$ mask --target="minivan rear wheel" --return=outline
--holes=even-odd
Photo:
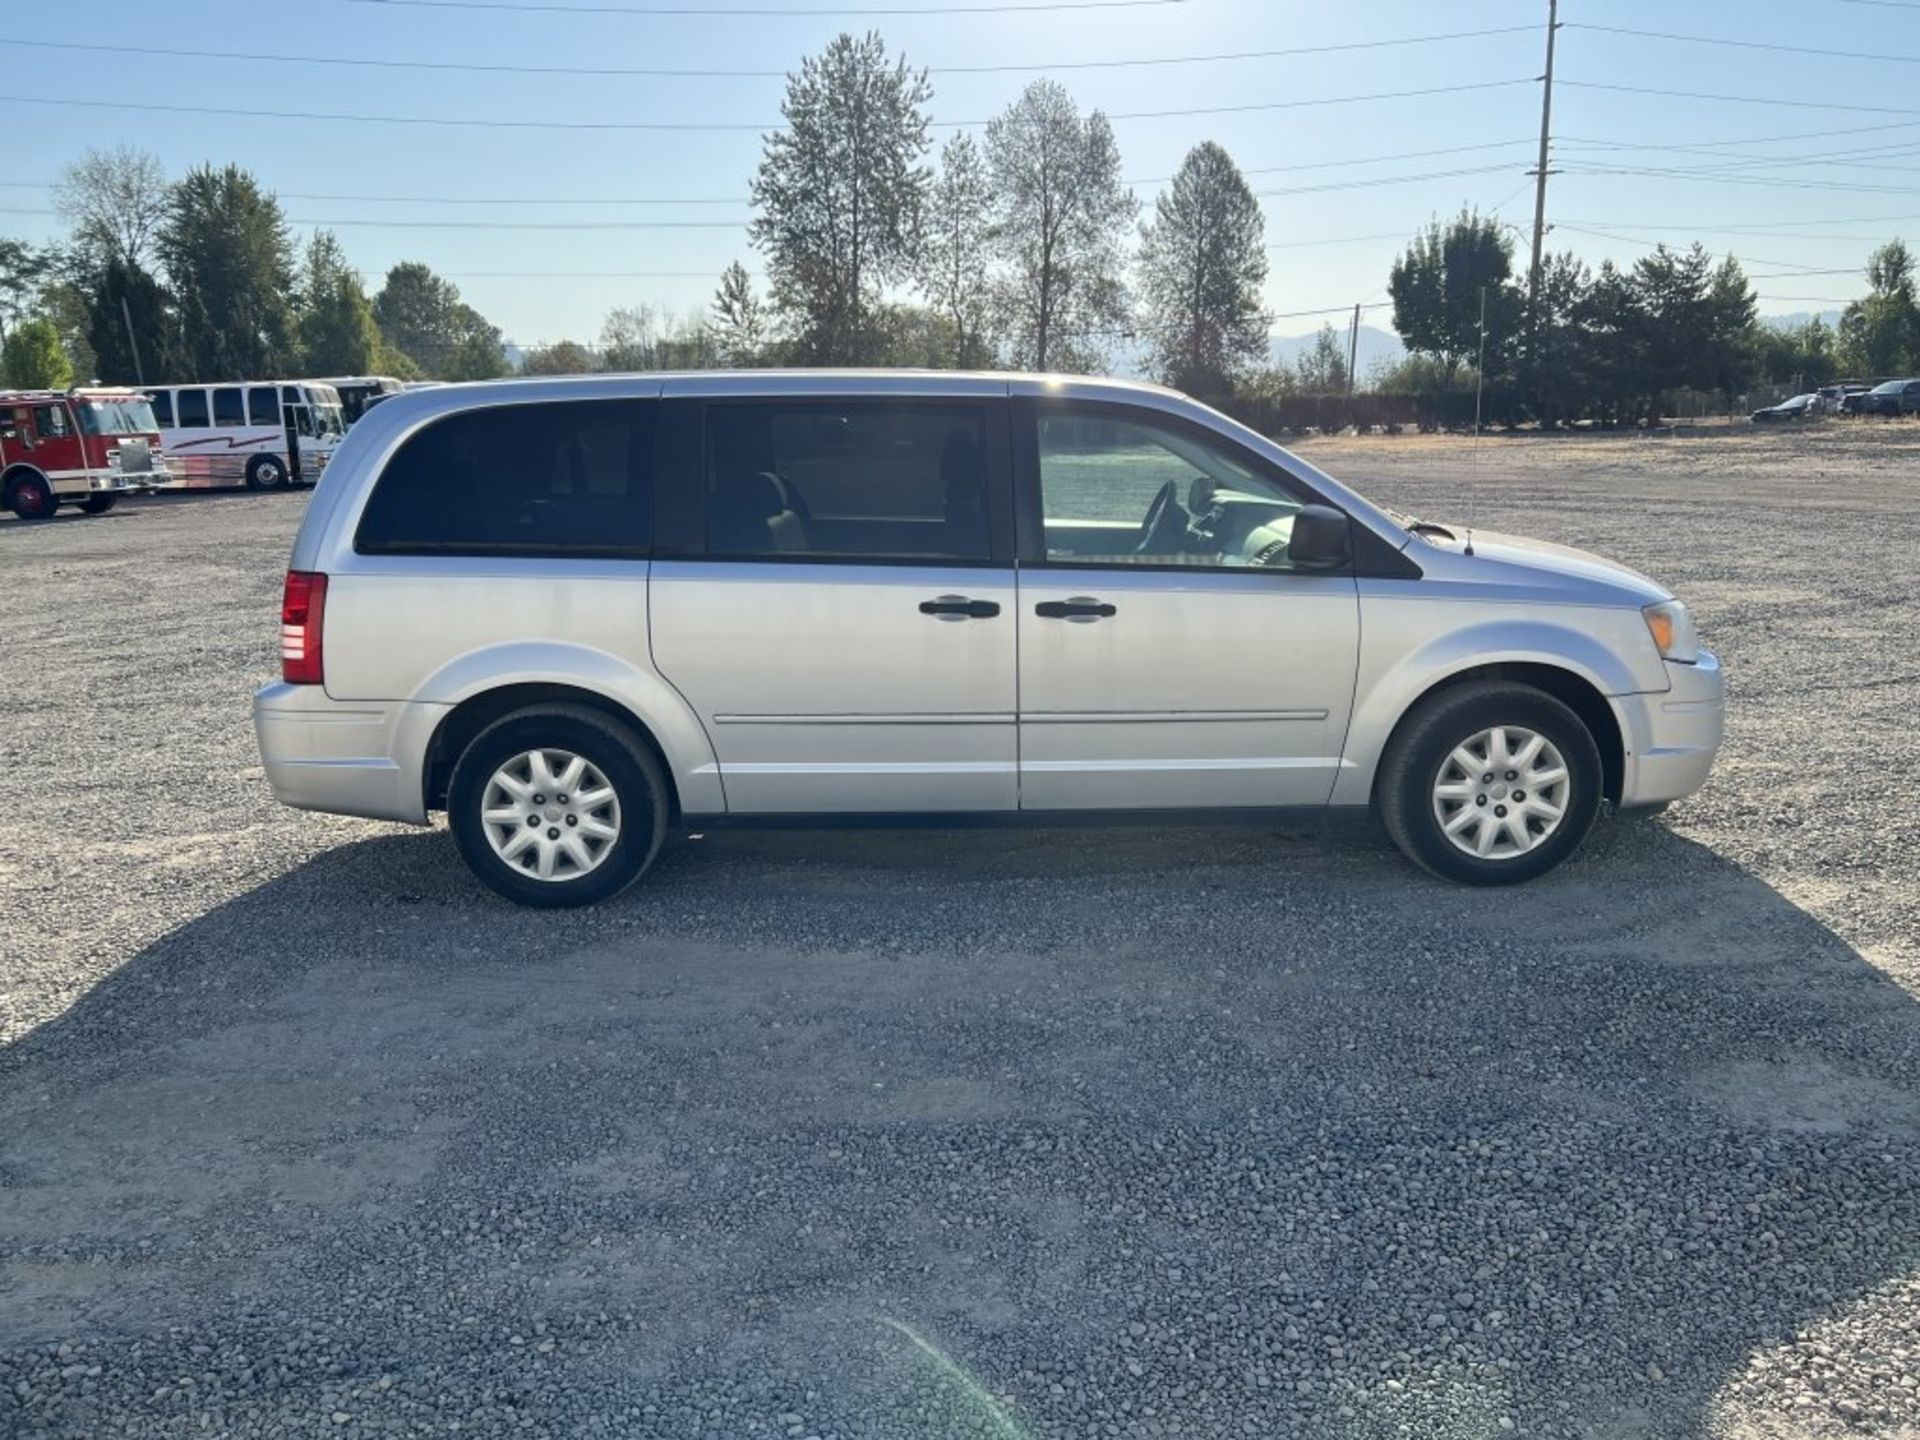
[[[621,893],[650,867],[663,843],[668,817],[666,780],[652,754],[619,722],[586,707],[558,705],[527,708],[508,715],[482,731],[456,760],[448,790],[448,817],[457,848],[477,877],[501,895],[523,905],[550,908],[590,905]]]
[[[1522,883],[1554,868],[1579,846],[1598,815],[1604,775],[1597,745],[1579,716],[1559,700],[1530,686],[1495,681],[1462,684],[1424,700],[1394,734],[1376,783],[1376,806],[1390,836],[1410,859],[1442,877],[1475,886]]]

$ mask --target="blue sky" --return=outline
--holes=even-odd
[[[129,143],[155,151],[175,175],[201,161],[241,163],[278,191],[299,233],[325,221],[371,277],[402,258],[429,262],[519,344],[594,338],[609,307],[648,301],[680,312],[701,308],[729,259],[760,269],[743,233],[761,126],[777,122],[783,72],[843,29],[879,28],[891,48],[933,71],[935,135],[1002,110],[1033,73],[964,73],[968,66],[1044,66],[1086,106],[1110,112],[1223,111],[1114,121],[1127,175],[1145,206],[1191,145],[1208,138],[1224,144],[1265,196],[1276,334],[1309,332],[1320,318],[1289,313],[1384,300],[1388,264],[1417,224],[1468,203],[1529,225],[1546,0],[1212,0],[1000,14],[714,14],[725,7],[820,12],[828,0],[678,0],[697,14],[548,13],[371,0],[176,0],[169,6],[94,0],[82,16],[47,6],[17,8],[1,36],[0,119],[13,139],[0,174],[0,232],[44,240],[58,233],[43,185],[86,148]],[[1629,260],[1654,240],[1700,240],[1750,259],[1765,313],[1829,309],[1858,291],[1857,269],[1879,239],[1920,232],[1920,63],[1828,57],[1617,34],[1590,26],[1920,57],[1920,0],[1803,0],[1760,7],[1726,0],[1565,0],[1556,89],[1550,247]],[[714,132],[428,126],[47,105],[53,98],[265,110],[508,121],[712,124],[750,127]],[[1511,33],[1209,63],[1071,69],[1068,64],[1349,45],[1511,27]],[[401,62],[378,66],[140,55],[142,47]],[[1341,104],[1246,107],[1467,85],[1488,88]],[[1596,84],[1794,101],[1792,106],[1629,93]],[[541,67],[552,74],[411,69],[404,62]],[[525,0],[534,5],[656,8],[670,0]],[[571,228],[635,222],[694,222],[708,228]],[[591,67],[670,71],[651,78],[580,74]],[[21,44],[124,44],[124,55]],[[691,76],[699,69],[773,71],[767,76]],[[889,8],[927,12],[944,0],[896,0]],[[607,204],[665,197],[701,204]]]

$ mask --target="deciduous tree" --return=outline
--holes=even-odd
[[[925,206],[917,279],[920,291],[947,323],[953,343],[942,361],[957,368],[977,368],[992,364],[994,346],[991,328],[994,310],[994,288],[991,265],[991,225],[992,187],[980,149],[969,135],[957,133],[943,146],[939,170]]]
[[[711,333],[718,363],[729,368],[746,368],[763,363],[767,358],[769,343],[765,311],[754,289],[750,275],[742,264],[735,260],[723,272],[711,306]]]
[[[1262,211],[1235,163],[1223,148],[1210,140],[1190,150],[1170,185],[1157,197],[1154,218],[1143,228],[1139,272],[1154,371],[1171,386],[1203,393],[1221,393],[1267,352],[1267,327],[1261,296],[1268,270]],[[1338,358],[1344,388],[1345,355]]]
[[[1915,261],[1904,243],[1896,239],[1880,247],[1870,257],[1866,272],[1869,294],[1845,308],[1839,326],[1840,348],[1846,368],[1863,377],[1894,375],[1920,370],[1920,305],[1916,304]]]
[[[122,146],[109,150],[90,150],[65,170],[53,190],[54,209],[71,229],[73,245],[90,269],[99,270],[111,259],[150,270],[156,262],[156,243],[169,215],[169,190],[164,166],[156,155],[132,147]]]
[[[14,326],[0,347],[0,371],[7,384],[24,389],[60,389],[71,383],[73,375],[72,365],[61,344],[57,329],[50,320],[36,316]]]
[[[860,40],[843,33],[790,77],[783,109],[785,128],[768,136],[751,192],[757,213],[749,234],[766,258],[775,308],[788,319],[798,357],[811,364],[859,363],[873,358],[870,313],[884,284],[905,274],[913,258],[927,176],[919,160],[929,145],[925,106],[932,94],[923,71],[910,71],[903,56],[889,62],[881,36],[871,32]]]
[[[506,373],[507,366],[501,332],[461,299],[459,289],[421,262],[403,262],[392,267],[373,303],[375,321],[388,348],[406,357],[428,377],[450,380],[494,379]]]
[[[592,352],[577,342],[563,339],[551,345],[528,351],[524,361],[524,371],[530,375],[576,375],[590,373],[601,368]]]
[[[986,148],[998,201],[994,244],[1010,273],[1003,291],[1015,361],[1036,368],[1096,368],[1104,358],[1108,338],[1128,320],[1128,298],[1122,275],[1121,239],[1138,212],[1138,203],[1121,182],[1118,151],[1106,116],[1095,110],[1083,120],[1069,94],[1054,81],[1035,80],[1003,114],[988,123]]]
[[[1408,349],[1437,357],[1452,371],[1477,356],[1480,340],[1482,293],[1485,289],[1489,333],[1515,334],[1521,299],[1508,283],[1512,273],[1512,244],[1495,220],[1465,209],[1450,223],[1431,222],[1394,264],[1388,278],[1395,327]]]

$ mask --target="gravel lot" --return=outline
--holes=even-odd
[[[31,527],[0,522],[0,758],[12,780],[0,856],[0,1435],[25,1436],[1271,1437],[1920,1435],[1920,805],[1919,427],[1834,426],[1814,434],[1466,443],[1410,438],[1312,442],[1303,451],[1391,504],[1598,548],[1673,582],[1730,668],[1730,746],[1709,790],[1658,821],[1607,825],[1573,866],[1519,893],[1466,893],[1417,875],[1371,828],[720,836],[676,846],[643,888],[593,914],[520,913],[470,883],[443,834],[283,812],[267,796],[248,729],[247,693],[272,670],[277,591],[301,496],[176,497]]]

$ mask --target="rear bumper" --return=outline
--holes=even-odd
[[[319,686],[273,683],[256,692],[254,703],[254,726],[266,776],[276,799],[295,808],[420,824],[426,822],[423,769],[428,746],[439,723],[451,707],[439,704],[334,701]]]
[[[1697,665],[1666,664],[1672,687],[1666,692],[1617,696],[1613,700],[1626,748],[1620,808],[1631,809],[1660,804],[1692,794],[1704,785],[1723,739],[1725,719],[1725,684],[1718,658],[1703,650]]]

